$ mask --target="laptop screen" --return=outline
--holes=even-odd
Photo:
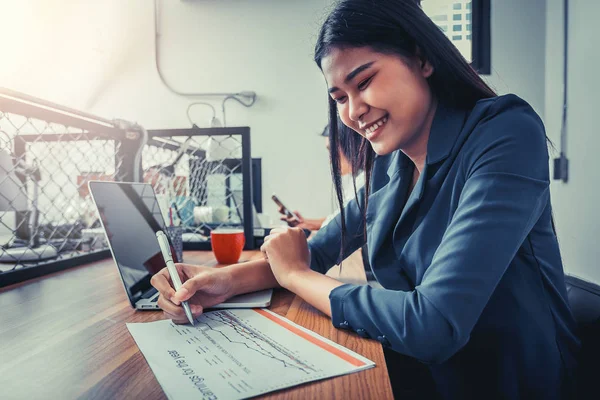
[[[138,300],[145,291],[151,288],[150,281],[151,276],[162,269],[165,265],[155,233],[166,228],[153,188],[148,184],[105,182],[90,182],[89,186],[95,202],[115,260],[132,303]]]

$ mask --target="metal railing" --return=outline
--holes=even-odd
[[[87,186],[87,181],[100,179],[132,181],[139,174],[138,153],[144,140],[142,128],[124,121],[111,121],[0,87],[0,287],[16,282],[108,256],[107,246]]]
[[[252,160],[250,156],[250,128],[244,127],[149,130],[123,120],[108,120],[0,87],[0,287],[110,256],[108,245],[87,185],[90,180],[101,180],[150,183],[154,189],[166,223],[177,223],[183,227],[183,240],[185,249],[210,249],[210,231],[224,227],[239,227],[244,229],[247,250],[255,247],[254,236],[257,217],[254,205],[260,206],[260,176],[253,176],[252,164],[259,166],[254,170],[260,175],[260,160]],[[258,196],[253,202],[253,182]]]
[[[246,238],[246,249],[254,249],[254,231],[256,211],[253,206],[252,169],[252,161],[250,157],[250,129],[246,127],[216,128],[194,128],[187,129],[148,130],[148,143],[144,146],[142,157],[143,180],[152,184],[163,210],[165,220],[177,219],[184,229],[184,249],[210,249],[210,232],[216,228],[243,227]],[[169,207],[173,212],[168,213]]]

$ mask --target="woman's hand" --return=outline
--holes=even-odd
[[[291,227],[295,227],[301,225],[305,223],[304,217],[303,219],[302,215],[296,210],[292,212],[297,216],[297,218],[290,216],[288,216],[284,210],[286,210],[282,207],[279,207],[278,212],[283,215],[280,218],[280,220],[284,221]]]
[[[194,318],[201,315],[204,309],[220,303],[233,296],[233,287],[231,275],[225,268],[213,268],[179,263],[175,265],[183,285],[176,293],[174,289],[168,270],[164,268],[152,277],[151,284],[160,292],[158,304],[168,318],[172,319],[176,323],[187,323],[187,318],[180,302],[188,300]]]
[[[270,234],[265,237],[265,241],[261,248],[271,267],[273,273],[277,281],[282,287],[287,288],[295,275],[308,271],[310,271],[310,256],[306,236],[303,230],[299,228],[276,228],[271,230]]]
[[[280,206],[279,211],[282,215],[279,220],[285,221],[290,227],[296,227],[310,230],[314,231],[319,230],[321,226],[325,220],[325,218],[307,219],[303,217],[298,211],[294,211],[294,213],[298,218],[291,217],[287,216]]]

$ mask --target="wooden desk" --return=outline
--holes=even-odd
[[[4,399],[72,398],[101,399],[137,398],[162,399],[166,397],[127,329],[125,322],[145,322],[163,319],[162,312],[134,311],[131,307],[112,259],[108,259],[0,289],[0,397]],[[389,399],[393,398],[382,349],[378,342],[361,338],[354,334],[333,328],[330,319],[288,291],[277,288],[270,309],[279,314],[372,360],[377,364],[375,368],[344,376],[311,383],[268,394],[260,398],[275,399]],[[210,252],[186,252],[186,262],[210,265],[216,264]],[[245,252],[241,258],[246,260],[260,257],[260,252]]]

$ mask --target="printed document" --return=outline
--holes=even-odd
[[[169,319],[148,323],[132,323],[126,325],[169,400],[196,398],[208,400],[242,399],[308,382],[364,370],[376,366],[372,361],[265,309],[233,309],[208,312],[197,318],[195,326],[174,324]]]

